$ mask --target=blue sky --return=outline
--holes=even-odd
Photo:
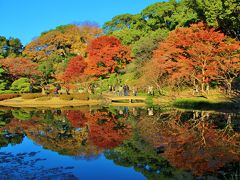
[[[50,29],[54,29],[56,26],[68,24],[76,22],[93,21],[101,25],[105,22],[110,20],[114,16],[126,13],[136,14],[149,5],[162,0],[0,0],[0,16],[1,18],[0,35],[8,38],[11,37],[15,37],[19,38],[24,45],[28,43],[35,37],[39,36],[41,32],[46,31]]]

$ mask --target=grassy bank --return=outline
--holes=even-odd
[[[177,108],[186,109],[210,110],[229,111],[240,110],[239,101],[233,101],[234,99],[228,97],[215,90],[210,92],[207,96],[193,96],[190,91],[183,91],[177,94],[171,94],[163,96],[147,96],[146,102],[136,103],[124,103],[122,102],[114,103],[115,106],[135,106],[133,105],[140,106],[152,106],[157,105],[161,107]],[[34,93],[36,94],[24,94],[20,97],[16,97],[11,99],[6,99],[0,102],[0,106],[25,107],[63,107],[72,106],[95,105],[99,105],[103,104],[107,105],[114,104],[108,101],[106,97],[115,96],[111,94],[107,96],[105,95],[93,97],[83,93],[82,94],[62,95],[43,95]]]
[[[177,94],[178,95],[161,96],[157,98],[154,98],[154,104],[176,108],[187,109],[209,110],[214,110],[225,111],[225,110],[229,111],[240,110],[240,108],[239,101],[237,97],[230,97],[226,96],[217,90],[212,90],[208,95],[202,96],[193,96],[190,91],[184,91]]]

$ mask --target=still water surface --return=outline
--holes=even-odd
[[[149,108],[108,107],[102,108],[82,107],[78,109],[19,109],[1,108],[0,113],[0,179],[134,179],[236,179],[240,178],[240,114],[228,112],[186,111],[172,109],[164,110],[159,107]]]

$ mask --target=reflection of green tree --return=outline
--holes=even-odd
[[[32,112],[23,110],[12,110],[12,115],[16,118],[20,120],[30,120],[32,117]]]
[[[0,128],[5,126],[5,125],[9,123],[12,117],[9,112],[1,111],[0,112]]]
[[[11,145],[20,144],[22,142],[24,135],[22,134],[14,134],[6,133],[7,132],[0,134],[0,147],[5,147],[9,145],[10,143]]]
[[[115,164],[126,167],[133,167],[136,171],[140,172],[146,177],[149,179],[173,179],[177,177],[179,178],[181,177],[184,179],[191,179],[189,174],[185,173],[174,168],[170,166],[167,160],[157,153],[158,152],[142,141],[138,136],[136,132],[135,133],[132,139],[126,141],[120,146],[112,150],[105,151],[104,155],[108,159],[109,159],[113,160]]]

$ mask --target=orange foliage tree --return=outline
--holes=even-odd
[[[47,60],[52,59],[58,57],[66,57],[70,54],[79,55],[85,56],[87,47],[89,42],[101,33],[101,29],[94,25],[84,24],[80,26],[72,25],[60,26],[53,30],[46,32],[42,33],[40,37],[27,44],[23,53],[25,55],[31,59],[38,62]]]
[[[59,79],[65,82],[76,82],[81,80],[84,76],[84,71],[87,65],[87,64],[84,60],[82,56],[77,56],[72,58],[71,58],[68,63],[67,67],[64,72],[64,73],[58,76]]]
[[[218,78],[219,72],[219,62],[221,57],[222,64],[227,64],[226,59],[227,60],[230,53],[228,50],[230,46],[229,44],[234,44],[233,50],[235,55],[240,53],[237,49],[240,49],[239,43],[233,40],[227,41],[228,38],[222,33],[214,31],[216,30],[207,28],[202,22],[193,25],[189,28],[179,28],[174,31],[170,33],[169,37],[164,42],[159,44],[159,48],[154,52],[153,58],[151,62],[154,67],[154,72],[151,68],[146,75],[154,77],[154,79],[160,82],[163,78],[167,80],[175,85],[184,82],[196,86],[200,85],[203,92],[210,81]],[[235,63],[231,68],[236,69],[239,75],[239,68]]]
[[[118,72],[122,69],[131,61],[130,50],[129,48],[121,44],[120,40],[112,36],[102,36],[93,40],[90,44],[88,48],[89,57],[88,58],[87,63],[88,61],[88,66],[86,70],[86,73],[94,77],[107,77],[109,73]]]
[[[7,73],[15,78],[20,77],[30,77],[28,78],[35,76],[41,76],[42,74],[38,69],[38,64],[31,61],[27,59],[23,58],[8,58],[6,59],[2,59],[0,60],[0,64],[2,67],[6,72]]]
[[[218,54],[218,70],[217,79],[223,82],[224,84],[227,88],[227,92],[230,93],[231,93],[232,89],[232,83],[234,80],[234,79],[238,77],[240,73],[240,42],[235,40],[229,39],[230,42],[225,43],[220,47],[220,51]]]

